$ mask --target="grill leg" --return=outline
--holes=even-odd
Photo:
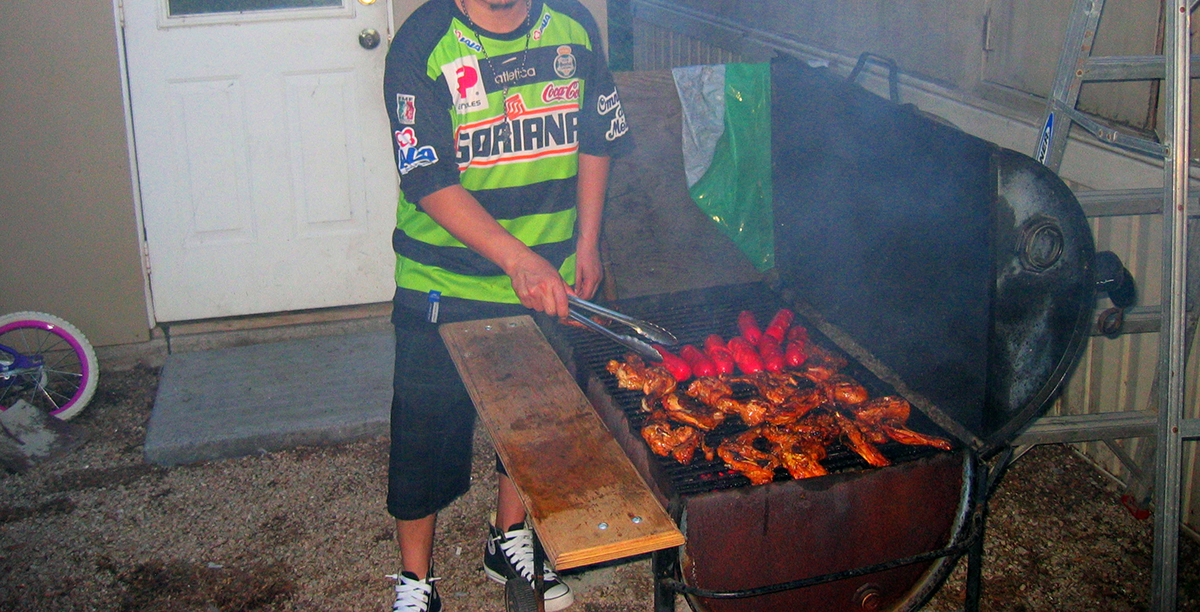
[[[992,490],[1007,467],[1010,455],[1004,455],[989,474],[985,471],[984,477],[977,479],[974,489],[975,505],[975,516],[973,520],[977,522],[977,535],[967,554],[967,568],[965,586],[964,612],[978,612],[982,587],[982,568],[989,498]]]
[[[675,612],[675,603],[676,595],[675,591],[664,584],[664,578],[675,578],[678,559],[678,553],[674,548],[652,552],[652,567],[654,578],[654,612]]]

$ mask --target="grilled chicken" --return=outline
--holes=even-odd
[[[695,452],[702,443],[702,434],[692,427],[685,425],[674,427],[664,413],[657,412],[652,414],[641,431],[641,435],[654,453],[663,456],[671,456],[678,462],[685,465],[690,464],[694,457]]]
[[[776,427],[764,427],[763,436],[774,445],[778,457],[793,479],[800,479],[828,475],[828,471],[819,462],[827,456],[823,441],[817,437],[808,434],[790,431]]]
[[[846,359],[830,352],[816,345],[806,345],[806,350],[810,355],[801,367],[799,373],[806,378],[819,383],[827,380],[847,365]]]
[[[853,408],[852,412],[855,419],[872,440],[879,444],[888,439],[907,445],[921,445],[930,446],[944,450],[950,450],[954,447],[947,439],[918,433],[904,427],[911,413],[911,405],[902,398],[894,396],[884,396],[869,400]]]
[[[725,440],[717,448],[717,454],[732,469],[746,476],[754,485],[765,484],[773,481],[775,468],[779,466],[779,459],[772,454],[759,449],[755,447],[755,441],[763,436],[760,428],[753,428],[745,432]]]
[[[676,389],[676,380],[667,369],[657,365],[646,366],[643,360],[635,354],[627,354],[624,361],[610,360],[605,368],[616,377],[620,388],[642,391],[646,396],[655,397],[669,393]]]
[[[851,406],[862,403],[869,398],[869,394],[865,387],[849,376],[842,374],[834,374],[820,384],[830,402],[836,404],[844,406]]]
[[[873,443],[868,440],[856,423],[839,412],[835,412],[834,417],[842,430],[847,446],[861,457],[869,464],[874,467],[885,467],[891,465],[891,461],[884,456]]]
[[[767,417],[767,422],[773,425],[786,425],[794,422],[804,417],[813,410],[821,406],[825,400],[825,394],[817,388],[800,390],[783,400],[783,402],[775,405]]]
[[[725,413],[675,391],[660,397],[660,401],[663,408],[671,419],[684,424],[692,426],[704,431],[710,431],[725,421]]]

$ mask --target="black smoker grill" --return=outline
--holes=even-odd
[[[847,370],[875,395],[896,393],[913,403],[912,429],[954,439],[957,449],[948,452],[891,443],[880,448],[895,465],[871,470],[855,454],[834,446],[825,462],[829,476],[793,481],[781,471],[773,483],[758,486],[699,455],[689,467],[652,454],[641,437],[641,393],[619,389],[603,365],[626,351],[590,333],[556,327],[546,329],[615,436],[688,538],[683,548],[655,554],[656,609],[673,610],[675,592],[686,592],[692,605],[711,611],[913,610],[927,602],[962,555],[971,552],[967,608],[977,605],[984,508],[999,474],[982,474],[983,461],[1001,452],[1029,421],[1042,413],[1072,367],[1087,336],[1095,293],[1092,236],[1077,201],[1059,178],[1029,158],[962,133],[911,108],[882,99],[831,74],[789,59],[772,64],[776,280],[768,284],[726,287],[617,301],[609,306],[670,328],[685,343],[700,344],[709,333],[733,337],[737,312],[750,309],[764,322],[781,306],[793,308],[818,343],[845,353],[852,360]]]

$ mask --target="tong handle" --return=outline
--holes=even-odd
[[[568,313],[570,319],[580,323],[589,329],[598,333],[634,351],[646,359],[656,362],[661,362],[663,358],[660,353],[647,343],[629,336],[617,333],[573,310]]]
[[[571,304],[600,315],[610,318],[631,328],[640,335],[654,342],[667,346],[673,346],[678,344],[678,339],[672,333],[657,325],[604,307],[573,295],[567,295]]]

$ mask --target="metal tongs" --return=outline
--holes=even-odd
[[[596,304],[573,295],[567,295],[572,307],[569,311],[569,318],[602,335],[634,351],[645,358],[657,362],[662,362],[662,356],[648,343],[632,336],[618,333],[596,322],[579,312],[576,308],[598,314],[630,327],[634,332],[652,342],[666,346],[678,345],[678,339],[671,333],[658,325],[623,314]]]

